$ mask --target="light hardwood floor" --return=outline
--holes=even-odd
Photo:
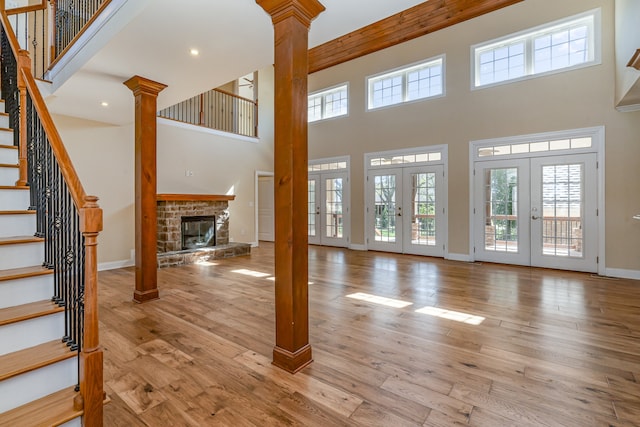
[[[588,274],[488,264],[470,264],[430,258],[317,247],[309,248],[310,330],[314,362],[294,377],[270,365],[274,339],[273,246],[264,243],[249,256],[218,261],[213,264],[161,269],[158,275],[161,299],[140,306],[131,301],[135,276],[132,268],[100,272],[101,340],[105,350],[105,389],[112,401],[105,409],[105,426],[417,426],[640,426],[640,282],[594,277]],[[347,297],[356,293],[366,294],[367,301]],[[385,304],[399,302],[411,303],[401,308]]]

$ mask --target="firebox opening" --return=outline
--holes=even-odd
[[[216,245],[216,216],[189,216],[181,218],[182,244],[182,250],[206,247],[211,247]]]

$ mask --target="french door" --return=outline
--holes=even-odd
[[[348,247],[348,215],[349,211],[348,196],[348,172],[328,172],[326,173],[310,174],[308,180],[308,244]]]
[[[474,246],[476,260],[593,272],[597,271],[598,232],[597,221],[597,186],[596,153],[537,157],[521,159],[482,161],[475,162]]]
[[[444,169],[443,165],[423,166],[370,170],[367,177],[368,205],[367,210],[368,240],[368,248],[374,250],[433,256],[444,256],[445,223],[446,219],[444,214],[445,196],[443,189]]]

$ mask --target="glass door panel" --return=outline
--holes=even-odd
[[[410,214],[405,220],[404,227],[405,231],[403,252],[408,253],[435,256],[444,256],[445,221],[444,208],[446,195],[441,191],[444,167],[439,165],[434,166],[415,168],[408,168],[404,170],[404,181],[405,201],[404,212]]]
[[[347,237],[345,231],[345,220],[348,209],[347,202],[347,176],[346,172],[336,172],[332,173],[322,174],[322,194],[321,207],[325,209],[322,214],[322,222],[321,227],[323,231],[321,238],[321,244],[335,246],[348,246]]]
[[[397,252],[402,252],[402,169],[387,169],[383,171],[371,172],[368,178],[369,197],[370,205],[367,209],[368,213],[368,245],[370,249]]]
[[[519,160],[477,162],[475,166],[475,190],[476,200],[474,212],[475,218],[475,257],[479,260],[528,265],[530,252],[528,208],[529,194],[529,160],[524,158]]]
[[[319,200],[320,196],[319,187],[319,177],[308,178],[308,242],[311,244],[320,244],[320,204]]]
[[[583,271],[597,271],[597,240],[594,232],[597,228],[596,208],[597,204],[595,154],[584,154],[580,155],[561,156],[531,159],[532,192],[531,209],[532,265],[551,268],[559,268]]]

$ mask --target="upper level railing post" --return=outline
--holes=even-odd
[[[56,15],[57,17],[57,0],[49,0],[50,7],[49,20],[49,29],[50,45],[49,66],[57,56],[57,52],[56,48],[57,44],[57,36],[58,32]]]
[[[18,69],[17,82],[19,93],[19,104],[20,108],[19,121],[19,128],[18,132],[19,138],[18,154],[19,166],[19,178],[15,185],[20,186],[26,186],[28,182],[27,173],[28,175],[27,160],[27,116],[26,112],[27,98],[27,87],[21,70],[27,70],[29,73],[31,69],[31,60],[28,51],[21,49],[18,53]]]
[[[84,237],[85,253],[85,258],[84,314],[84,331],[80,356],[80,394],[84,410],[83,426],[99,427],[103,425],[103,351],[99,343],[98,308],[97,237],[103,226],[103,219],[102,212],[97,203],[98,198],[94,196],[86,196],[84,207],[80,209],[80,229]]]

